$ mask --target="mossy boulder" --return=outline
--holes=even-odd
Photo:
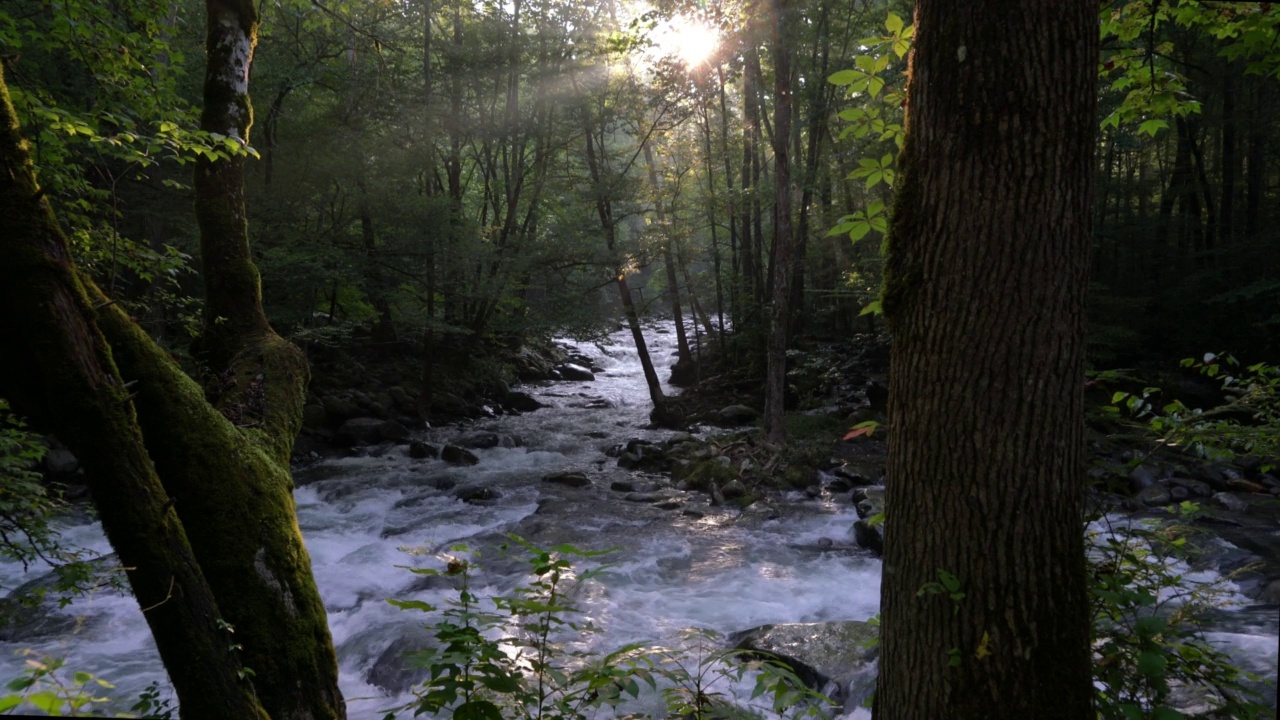
[[[849,712],[864,703],[874,690],[877,672],[876,661],[878,654],[878,627],[864,621],[839,621],[833,622],[766,625],[734,634],[729,638],[736,648],[751,654],[755,652],[778,660],[792,669],[809,688],[825,693]]]

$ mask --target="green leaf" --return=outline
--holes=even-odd
[[[64,699],[60,697],[52,691],[42,691],[31,694],[27,697],[27,701],[34,707],[51,715],[56,714],[65,703]]]
[[[883,315],[882,305],[881,301],[877,300],[870,303],[860,311],[859,316],[872,315],[877,315],[875,316]]]
[[[484,700],[473,700],[457,707],[453,713],[454,720],[503,720],[501,712],[494,703]]]
[[[495,692],[502,693],[513,693],[519,690],[519,684],[515,677],[505,674],[497,675],[485,675],[480,678],[481,684]]]
[[[1164,653],[1158,650],[1145,650],[1138,655],[1137,669],[1139,673],[1149,678],[1154,679],[1162,678],[1164,676],[1167,663]]]
[[[838,86],[847,86],[864,75],[852,69],[846,69],[835,72],[828,77],[828,82]]]
[[[1167,121],[1160,119],[1154,119],[1143,122],[1139,127],[1138,134],[1144,134],[1153,137],[1162,129],[1167,129],[1168,125]]]
[[[896,13],[889,13],[885,23],[885,27],[890,33],[895,35],[901,32],[905,22]]]
[[[435,610],[435,607],[425,602],[413,600],[400,600],[389,597],[386,601],[390,604],[403,610],[419,610],[425,612],[431,612]]]
[[[1158,616],[1147,616],[1139,619],[1135,624],[1134,629],[1138,636],[1144,638],[1151,638],[1165,631],[1167,627],[1168,623],[1166,619]]]
[[[0,713],[8,712],[10,710],[18,706],[22,701],[22,696],[10,695],[8,696],[0,697]]]

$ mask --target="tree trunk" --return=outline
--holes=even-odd
[[[655,211],[661,236],[663,258],[677,339],[678,366],[692,367],[693,359],[687,338],[680,299],[678,278],[671,248],[672,239],[672,229],[668,224],[652,150],[650,142],[646,140],[643,144],[643,152],[646,164],[649,183],[654,194]]]
[[[772,0],[773,28],[773,51],[775,68],[773,145],[775,174],[774,245],[772,268],[772,305],[770,334],[767,345],[767,363],[764,432],[767,442],[782,443],[786,438],[785,417],[786,355],[789,324],[791,257],[793,247],[792,228],[792,197],[790,155],[792,117],[792,57],[794,50],[792,33],[794,5],[788,0]]]
[[[1238,153],[1236,127],[1236,77],[1238,70],[1237,64],[1228,61],[1224,63],[1223,82],[1221,152],[1221,173],[1222,183],[1219,207],[1220,215],[1219,238],[1224,243],[1228,243],[1233,239],[1236,191],[1242,168],[1241,158]]]
[[[682,425],[682,420],[671,408],[661,388],[661,384],[650,357],[627,281],[625,268],[619,266],[616,272],[616,281],[621,301],[643,371],[653,407],[650,417],[653,422],[659,425],[675,427]],[[613,254],[616,250],[616,222],[613,212],[612,200],[605,182],[603,163],[597,152],[596,127],[589,116],[585,120],[586,158],[593,185],[596,189],[594,201],[608,251]]]
[[[104,313],[101,321],[122,368],[140,381],[136,402],[150,453],[192,541],[192,547],[228,621],[236,627],[246,665],[253,670],[257,696],[271,717],[313,720],[345,717],[345,706],[337,682],[337,664],[325,614],[296,521],[289,464],[294,439],[300,428],[308,371],[302,352],[271,330],[262,307],[258,273],[250,254],[244,197],[244,154],[228,159],[199,159],[195,174],[196,204],[206,285],[206,312],[200,347],[219,381],[215,409],[206,404],[194,384],[121,312]],[[208,0],[204,97],[201,127],[248,143],[252,114],[247,88],[258,20],[252,0]]]
[[[1086,291],[1090,240],[1098,42],[1096,3],[1080,0],[991,0],[964,4],[917,0],[906,135],[890,235],[883,306],[893,336],[880,672],[874,715],[885,720],[1093,718],[1088,597],[1082,527],[1085,472],[1082,398]],[[964,597],[953,599],[943,583],[957,584]]]
[[[0,173],[0,309],[0,344],[20,350],[0,353],[0,391],[21,412],[68,444],[84,466],[105,532],[122,565],[152,633],[187,719],[267,718],[249,683],[241,679],[244,668],[237,654],[226,650],[231,641],[218,622],[223,616],[192,552],[186,532],[148,457],[126,384],[121,379],[110,349],[98,328],[83,277],[72,267],[66,241],[36,181],[0,66],[0,164],[7,170]]]

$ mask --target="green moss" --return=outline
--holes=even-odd
[[[0,235],[0,343],[21,352],[0,352],[0,392],[15,402],[15,407],[66,441],[85,466],[105,532],[123,565],[181,700],[185,718],[268,718],[239,676],[240,664],[226,652],[226,640],[215,624],[220,612],[181,524],[146,452],[128,393],[109,348],[94,321],[89,292],[69,261],[66,243],[48,205],[41,197],[0,69],[0,165],[0,217],[4,218],[5,232]]]
[[[729,464],[720,462],[718,458],[714,457],[704,460],[694,461],[686,472],[681,475],[681,479],[688,483],[691,489],[705,492],[710,490],[713,485],[721,485],[738,478],[738,472]]]
[[[228,622],[235,626],[245,665],[252,669],[258,696],[273,717],[336,718],[342,700],[337,688],[337,667],[326,618],[296,520],[286,446],[292,439],[270,438],[270,431],[286,431],[299,421],[305,370],[283,339],[259,338],[243,357],[245,368],[259,368],[266,377],[267,405],[281,404],[279,411],[268,410],[263,427],[240,429],[205,401],[203,390],[115,306],[104,309],[101,322],[126,373],[137,382],[135,400],[150,454],[192,540],[192,548]]]

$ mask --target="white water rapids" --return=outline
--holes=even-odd
[[[650,404],[638,360],[628,333],[618,332],[606,344],[578,346],[604,369],[594,382],[559,382],[524,388],[549,407],[530,413],[484,420],[471,427],[521,437],[522,447],[476,450],[480,464],[468,468],[409,458],[404,446],[378,448],[368,454],[324,461],[296,471],[298,515],[339,655],[342,688],[353,720],[372,720],[408,698],[371,682],[371,673],[387,649],[425,638],[426,614],[398,610],[385,599],[422,600],[441,608],[456,592],[395,566],[441,567],[434,552],[408,553],[405,548],[443,549],[458,542],[485,549],[473,587],[480,595],[507,594],[524,579],[527,566],[489,551],[512,532],[544,547],[568,542],[585,549],[618,548],[613,554],[583,564],[610,566],[584,589],[579,604],[602,631],[593,644],[603,650],[638,641],[670,642],[679,629],[694,626],[726,633],[768,623],[869,619],[879,608],[880,562],[852,546],[850,528],[858,516],[846,497],[792,498],[775,504],[775,514],[705,506],[705,498],[691,494],[684,501],[706,513],[702,517],[628,501],[608,487],[613,480],[627,479],[641,486],[650,480],[617,468],[603,450],[632,438],[663,440],[670,432],[645,430]],[[50,613],[78,618],[52,634],[31,633],[16,642],[0,643],[0,682],[18,675],[25,650],[65,658],[67,669],[88,671],[115,683],[123,710],[152,679],[166,684],[164,672],[137,604],[127,595],[103,590]],[[1264,631],[1223,633],[1222,641],[1274,674],[1276,661],[1274,628]],[[111,552],[97,523],[68,520],[63,539],[102,554]],[[675,342],[669,326],[646,333],[656,365],[666,366]],[[564,470],[585,471],[594,486],[577,489],[542,482],[543,475]],[[0,566],[0,587],[11,589],[39,575],[11,564]],[[477,486],[497,491],[499,498],[478,503],[459,501],[455,493]],[[439,446],[463,431],[453,427],[427,430],[419,437]]]

